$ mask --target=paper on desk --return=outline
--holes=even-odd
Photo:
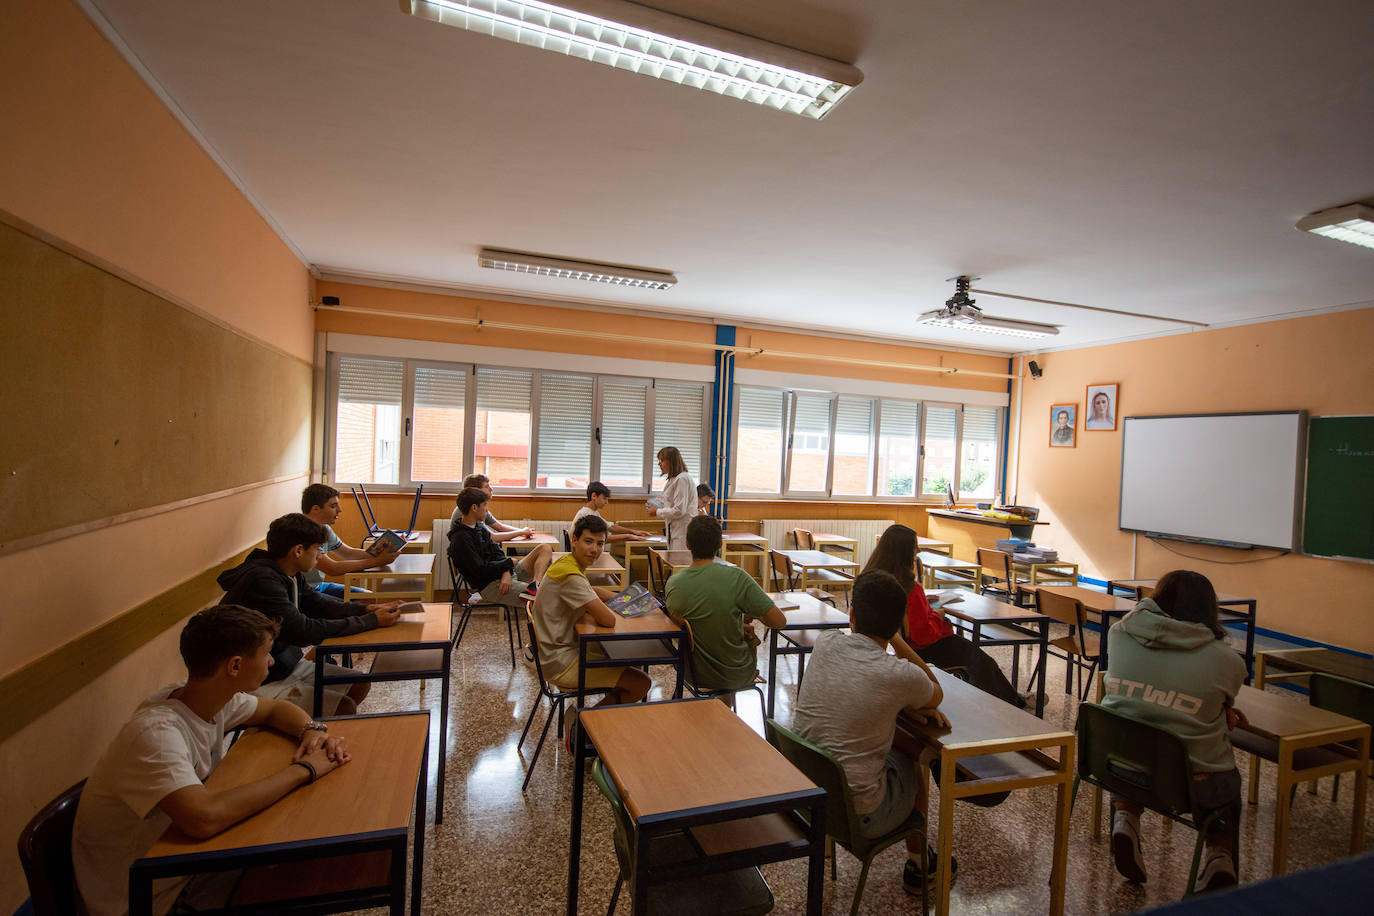
[[[938,593],[928,598],[933,610],[946,606],[961,602],[964,597],[956,590]]]

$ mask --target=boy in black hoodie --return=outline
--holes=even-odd
[[[315,591],[306,582],[303,574],[314,567],[327,534],[322,525],[297,512],[273,520],[266,536],[267,550],[254,549],[241,565],[221,573],[216,581],[226,592],[220,603],[241,605],[263,613],[279,622],[280,631],[271,648],[271,668],[257,696],[288,700],[312,712],[315,664],[301,650],[325,639],[393,625],[399,618],[400,601],[371,605],[337,600]],[[368,692],[369,684],[355,683],[346,691],[326,688],[323,714],[351,715]]]

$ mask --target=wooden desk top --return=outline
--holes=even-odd
[[[1042,590],[1078,600],[1082,603],[1085,609],[1100,614],[1105,612],[1122,613],[1132,610],[1139,601],[1121,596],[1109,596],[1103,593],[1077,586],[1037,586],[1024,588],[1029,591],[1037,592]]]
[[[784,592],[775,594],[775,604],[780,597],[784,602],[795,604],[795,608],[784,610],[787,622],[783,629],[840,628],[849,626],[849,618],[847,613],[841,611],[805,592]]]
[[[670,571],[674,571],[691,566],[694,560],[690,550],[682,549],[667,550],[661,549],[656,549],[652,552],[658,554]],[[719,565],[733,566],[737,565],[716,556],[712,562]]]
[[[1152,587],[1157,584],[1159,578],[1145,578],[1141,579],[1111,579],[1112,586],[1135,589],[1143,587]],[[1217,604],[1224,605],[1250,604],[1256,599],[1227,593],[1217,592]]]
[[[1301,649],[1269,651],[1262,653],[1267,664],[1277,661],[1280,668],[1295,666],[1301,669],[1322,672],[1374,685],[1374,659],[1367,658],[1325,648],[1307,648]]]
[[[333,650],[366,645],[371,646],[394,644],[427,643],[438,645],[450,642],[451,608],[448,603],[430,603],[422,605],[423,613],[402,615],[400,620],[391,627],[379,628],[345,636],[327,638],[321,641],[320,646],[327,650]]]
[[[667,540],[665,536],[661,535],[653,535],[653,536],[636,540],[627,540],[622,542],[618,542],[628,549],[632,548],[648,550],[655,549],[661,549],[667,546]]]
[[[969,510],[965,512],[940,509],[927,509],[928,516],[936,516],[943,518],[980,524],[991,525],[1007,528],[1014,527],[1028,527],[1036,525],[1048,525],[1048,522],[1040,521],[1011,521],[982,515],[980,511],[974,510]]]
[[[917,542],[918,550],[922,548],[932,548],[937,547],[952,548],[952,542],[917,535]],[[876,537],[881,539],[881,533]]]
[[[951,722],[951,728],[947,730],[915,723],[906,713],[899,714],[899,722],[905,730],[939,748],[951,750],[985,747],[985,753],[997,753],[1018,748],[1007,746],[1034,747],[1037,742],[1054,743],[1074,740],[1074,734],[1000,700],[938,668],[932,668],[945,695],[939,707]]]
[[[824,532],[812,532],[813,541],[818,544],[825,543],[827,544],[857,546],[857,539],[839,534]]]
[[[1349,730],[1370,729],[1366,723],[1280,695],[1246,685],[1241,687],[1235,705],[1247,718],[1247,723],[1241,727],[1250,732],[1270,739],[1291,738],[1329,730]],[[1344,740],[1344,737],[1335,737],[1333,741]]]
[[[579,636],[588,636],[618,634],[647,635],[678,634],[682,631],[678,624],[669,619],[662,610],[654,610],[638,617],[626,618],[616,615],[615,627],[602,627],[587,621],[585,617],[574,625]]]
[[[709,807],[815,789],[815,785],[719,700],[708,699],[604,706],[582,711],[580,720],[634,818]]]
[[[362,575],[377,577],[386,576],[416,576],[433,575],[437,556],[436,554],[409,553],[402,553],[389,565],[346,574],[355,576]]]
[[[330,735],[345,736],[353,760],[314,783],[297,789],[264,810],[213,837],[202,840],[190,838],[172,826],[143,858],[147,859],[239,849],[266,845],[320,840],[375,831],[405,830],[411,823],[415,806],[415,796],[429,725],[428,714],[403,714],[330,721]],[[221,791],[266,777],[287,765],[298,743],[274,731],[266,730],[244,734],[205,781],[208,788]]]
[[[767,538],[757,534],[737,531],[722,531],[722,543],[732,543],[748,545],[756,545],[765,546],[769,543]]]
[[[588,567],[583,571],[594,575],[598,573],[625,573],[624,568],[608,552],[603,552],[598,560],[596,565]],[[566,551],[552,552],[551,558],[555,561],[570,554]]]
[[[561,538],[545,532],[534,531],[528,538],[513,539],[501,542],[502,549],[525,546],[532,547],[542,544],[556,545],[561,544]]]
[[[918,551],[917,556],[926,567],[931,568],[954,569],[975,569],[980,568],[977,562],[971,561],[959,560],[949,556],[925,551]]]
[[[950,605],[943,606],[939,609],[948,615],[970,622],[1036,622],[1044,616],[1033,608],[1019,607],[1009,602],[982,595],[963,589],[954,590],[962,600]]]
[[[855,561],[843,558],[836,555],[817,550],[781,550],[777,552],[789,557],[794,565],[806,568],[828,568],[840,570],[855,569],[858,565]]]

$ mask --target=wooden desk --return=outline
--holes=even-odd
[[[763,588],[767,567],[767,553],[769,546],[768,539],[757,534],[735,531],[723,531],[722,536],[721,558],[727,561],[732,561],[739,565],[739,560],[753,558],[757,565],[756,581]]]
[[[785,610],[786,624],[780,628],[768,628],[769,650],[767,700],[767,717],[773,718],[775,709],[775,697],[777,682],[777,658],[781,655],[793,655],[804,656],[811,651],[811,646],[792,641],[791,647],[779,647],[780,631],[800,631],[834,629],[841,629],[849,626],[848,615],[805,592],[773,593],[775,604],[796,606]]]
[[[1032,562],[1018,560],[1013,557],[1011,564],[1013,573],[1019,582],[1034,587],[1041,584],[1077,587],[1079,564],[1056,561]]]
[[[646,851],[652,835],[688,829],[705,853],[687,869],[676,868],[666,877],[671,880],[687,876],[684,872],[706,874],[809,856],[807,913],[819,916],[822,905],[826,799],[824,793],[717,699],[690,699],[658,703],[605,706],[582,712],[580,724],[621,795],[632,823],[630,891],[633,915],[646,913],[651,876]],[[586,742],[579,742],[575,762],[567,912],[576,916]],[[767,835],[740,847],[737,831],[717,826],[750,818],[769,828]],[[809,826],[796,813],[805,809]]]
[[[856,560],[857,540],[853,538],[833,533],[823,532],[813,532],[812,539],[815,549],[844,557],[850,560]]]
[[[661,535],[657,535],[653,537],[637,541],[626,541],[621,543],[623,550],[623,560],[628,579],[632,581],[640,581],[640,577],[634,576],[634,563],[641,560],[645,565],[645,574],[643,578],[646,582],[648,577],[647,566],[649,552],[655,549],[663,550],[667,548],[667,538]]]
[[[976,562],[960,560],[944,555],[919,551],[916,558],[921,561],[924,577],[923,587],[929,590],[938,590],[942,585],[965,584],[962,580],[967,580],[967,584],[976,592],[981,588],[981,568]],[[948,578],[937,581],[936,576],[937,570],[962,581],[955,582]]]
[[[1374,659],[1326,648],[1308,648],[1260,652],[1256,657],[1255,686],[1262,688],[1266,683],[1283,682],[1305,682],[1312,673],[1324,673],[1374,685]]]
[[[1240,620],[1246,625],[1246,647],[1244,653],[1248,671],[1253,675],[1254,671],[1255,653],[1254,649],[1257,614],[1257,599],[1225,593],[1217,593],[1217,600],[1219,615],[1224,623],[1227,620]],[[1107,584],[1108,594],[1112,594],[1119,589],[1125,592],[1131,597],[1138,599],[1142,587],[1152,588],[1158,583],[1158,578],[1144,578],[1142,579],[1109,580]]]
[[[1370,754],[1370,726],[1362,722],[1276,694],[1244,685],[1236,699],[1236,707],[1244,713],[1248,721],[1239,728],[1277,743],[1276,808],[1272,874],[1277,876],[1285,870],[1290,811],[1290,788],[1301,782],[1346,771],[1355,771],[1356,779],[1352,816],[1351,854],[1359,852],[1363,844],[1366,799]],[[1356,742],[1356,749],[1347,759],[1303,769],[1296,765],[1295,754],[1302,749],[1334,745],[1348,741]],[[1250,803],[1256,802],[1258,757],[1252,756]]]
[[[626,568],[615,562],[614,558],[608,553],[603,553],[595,565],[587,568],[585,572],[589,577],[598,576],[604,576],[614,580],[620,591],[626,587]],[[556,561],[569,553],[564,551],[552,553],[552,561]]]
[[[694,558],[689,550],[681,549],[673,550],[657,549],[651,552],[658,555],[662,562],[667,575],[670,576],[678,570],[690,567],[694,561]],[[721,565],[732,566],[736,565],[716,556],[711,562]]]
[[[940,807],[937,826],[939,871],[937,886],[937,914],[947,916],[950,904],[950,860],[953,849],[954,801],[959,798],[1040,786],[1055,786],[1057,791],[1050,893],[1050,913],[1058,916],[1063,913],[1066,878],[1067,842],[1076,746],[1074,732],[1059,729],[1009,704],[1000,701],[940,669],[933,669],[945,696],[940,707],[952,724],[948,731],[918,724],[904,714],[898,716],[898,728],[939,752],[941,764]],[[962,766],[975,777],[956,783],[956,771]],[[1058,749],[1057,759],[1045,752]],[[976,766],[969,761],[977,757]]]
[[[819,550],[782,550],[777,552],[788,557],[793,567],[798,571],[800,580],[793,586],[800,592],[813,587],[823,588],[827,585],[841,585],[848,588],[858,570],[858,564],[852,560],[844,559]]]
[[[960,600],[939,610],[967,626],[972,630],[972,641],[977,645],[1016,645],[1034,644],[1039,646],[1041,661],[1031,679],[1037,683],[1036,717],[1043,715],[1046,692],[1045,687],[1045,669],[1049,632],[1049,619],[1035,609],[1022,607],[1013,603],[974,593],[958,592]],[[1012,683],[1019,691],[1016,658],[1014,654]],[[982,630],[985,626],[994,629],[986,635]]]
[[[151,912],[154,879],[302,861],[348,854],[387,853],[390,862],[388,884],[349,888],[347,905],[312,910],[319,913],[384,906],[395,916],[404,915],[407,834],[414,826],[410,913],[420,913],[423,864],[429,722],[428,713],[350,717],[331,720],[331,734],[346,737],[353,760],[312,784],[300,787],[262,811],[208,839],[192,839],[173,827],[130,869],[130,914],[140,916]],[[211,790],[223,790],[261,779],[287,765],[298,742],[272,730],[245,733],[204,782]],[[307,900],[299,897],[289,903],[300,905]]]
[[[435,568],[437,555],[403,553],[387,566],[347,573],[343,578],[344,600],[350,600],[350,590],[354,588],[370,588],[376,595],[366,596],[362,600],[388,601],[403,598],[433,602]],[[416,581],[406,583],[400,588],[387,589],[383,587],[387,579],[407,579]]]
[[[918,535],[917,540],[917,550],[943,554],[947,556],[952,556],[953,550],[953,543],[945,540],[930,538]]]
[[[504,553],[509,557],[515,558],[523,555],[544,544],[550,545],[553,550],[557,551],[563,548],[562,537],[535,530],[529,538],[508,540],[501,544]]]
[[[956,551],[966,556],[974,555],[978,548],[996,549],[996,541],[1011,536],[1032,540],[1034,527],[1049,524],[1045,522],[1013,522],[986,516],[975,510],[961,512],[933,508],[927,510],[927,535],[953,542]]]
[[[436,678],[441,681],[441,707],[438,725],[438,747],[446,748],[450,691],[450,667],[453,644],[451,633],[451,605],[442,603],[424,604],[421,614],[404,614],[394,626],[323,640],[316,649],[313,712],[316,718],[321,717],[324,690],[327,685],[366,682],[380,682]],[[334,652],[376,652],[371,671],[331,675],[326,673],[324,657]],[[437,770],[435,823],[442,823],[447,753],[440,753]],[[403,657],[393,655],[394,663],[387,663],[391,653],[408,653]]]
[[[579,638],[578,707],[584,706],[586,685],[585,672],[590,667],[615,667],[672,664],[676,670],[675,697],[681,695],[687,649],[686,631],[658,609],[637,617],[625,618],[617,614],[614,627],[600,627],[583,619],[574,625]],[[588,654],[592,644],[601,644],[607,656],[603,659],[591,659]]]

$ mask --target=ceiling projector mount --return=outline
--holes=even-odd
[[[943,307],[923,313],[916,321],[921,325],[977,331],[1015,337],[1034,339],[1057,336],[1060,326],[1017,319],[996,317],[986,314],[970,296],[970,292],[992,296],[1153,320],[1207,327],[1203,322],[1137,313],[1059,301],[1035,298],[972,288],[971,283],[977,278],[961,275],[952,279],[956,287],[954,294],[946,300]]]

